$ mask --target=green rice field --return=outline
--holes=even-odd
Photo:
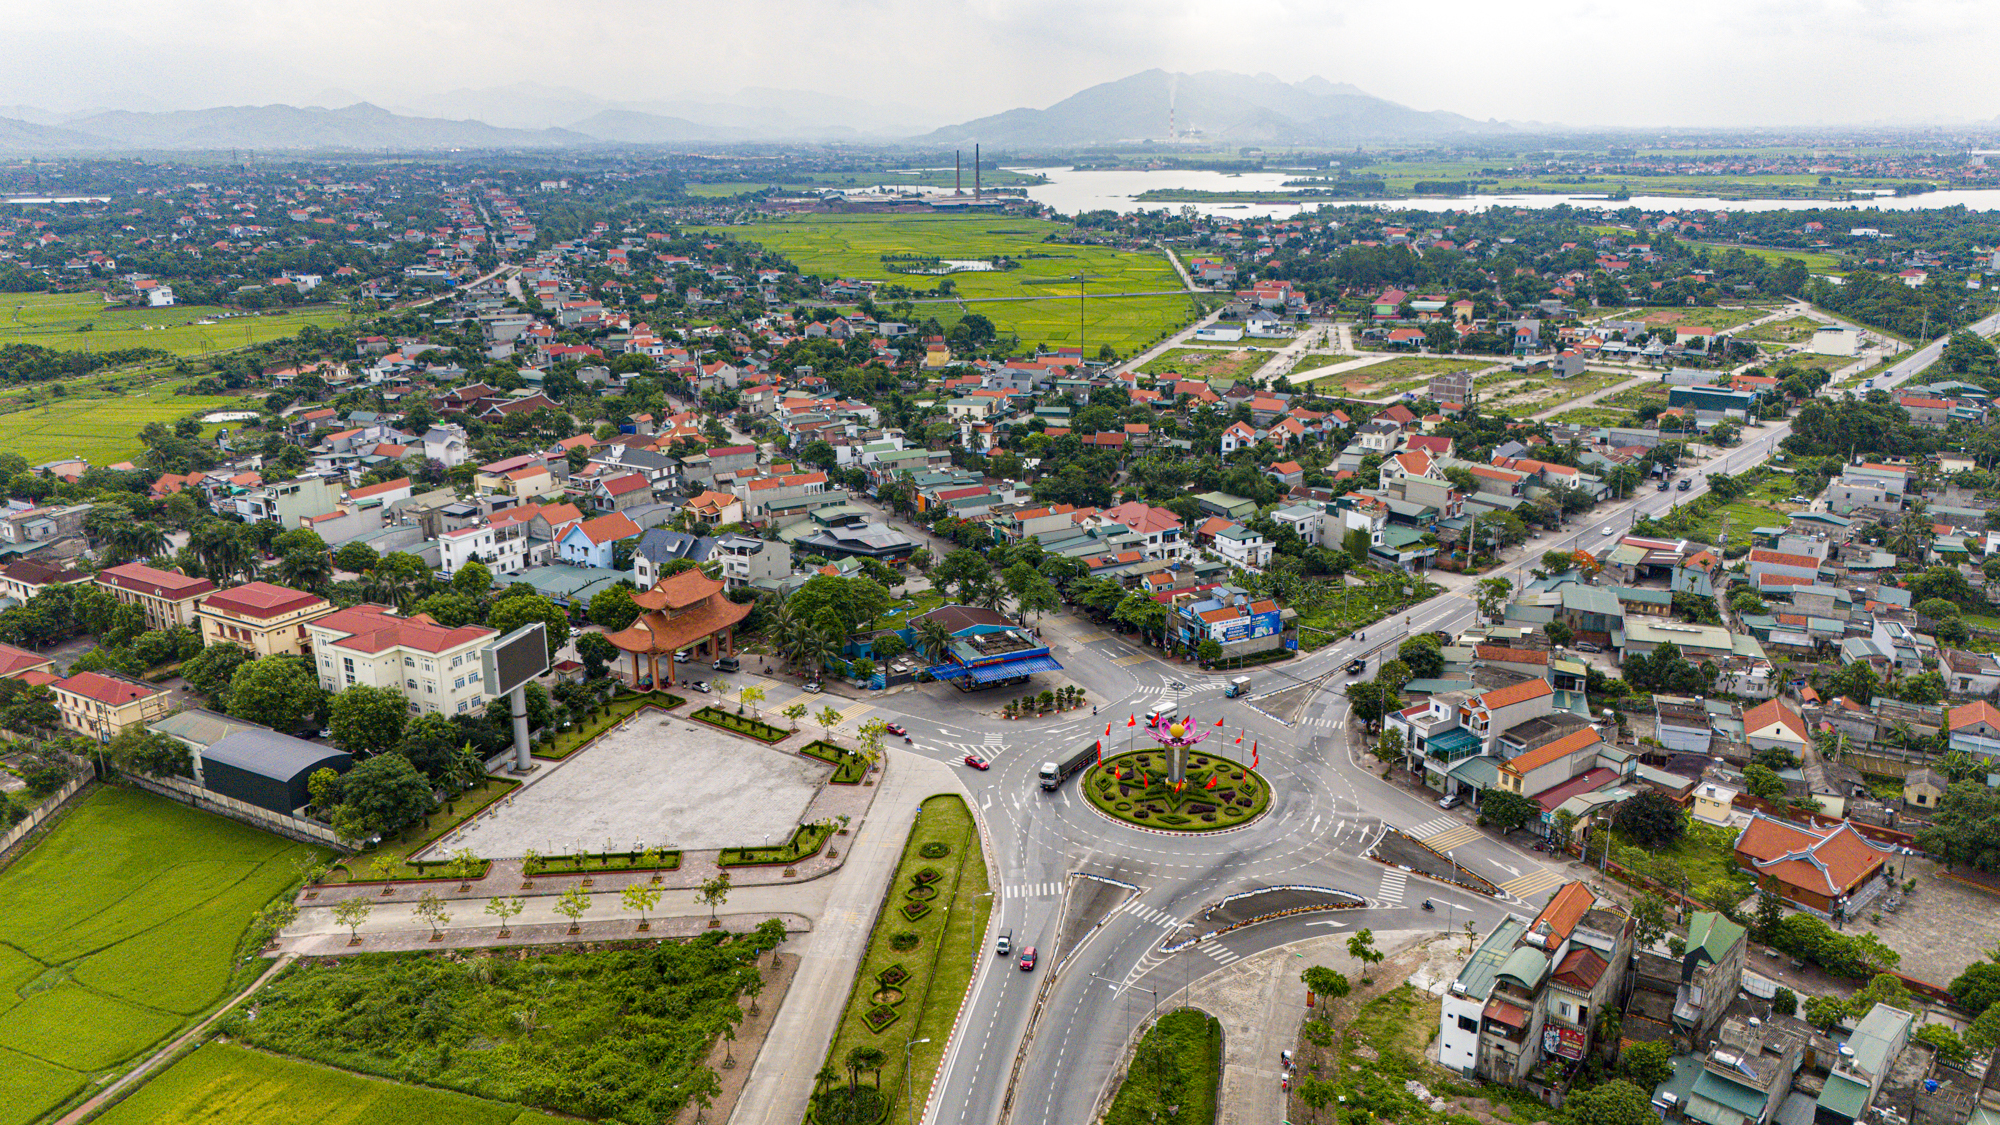
[[[0,1125],[28,1122],[61,1104],[101,1074],[129,1064],[221,1001],[239,985],[238,946],[253,914],[297,879],[292,863],[312,849],[144,792],[104,788],[85,798],[34,848],[0,875]]]
[[[793,261],[802,271],[826,279],[850,277],[929,291],[944,279],[938,276],[892,272],[882,257],[976,260],[1004,256],[1020,262],[1016,269],[949,274],[959,301],[917,303],[918,316],[981,312],[1003,333],[1018,335],[1023,351],[1037,343],[1075,347],[1081,326],[1082,344],[1091,353],[1104,343],[1129,356],[1190,321],[1196,308],[1165,255],[1043,241],[1072,229],[1063,224],[1005,215],[811,215],[769,220],[715,231],[759,243]],[[1079,309],[1077,274],[1088,279]]]
[[[38,405],[0,413],[0,449],[20,454],[32,464],[73,456],[85,457],[94,465],[114,464],[138,455],[143,449],[137,434],[149,422],[171,423],[191,413],[244,408],[247,400],[228,396],[185,396],[172,393],[183,381],[162,381],[122,394],[102,390],[102,379],[69,385],[79,388],[72,393],[52,397],[42,387]]]
[[[323,328],[345,324],[348,314],[332,305],[307,306],[274,315],[232,314],[233,310],[202,306],[137,309],[106,305],[96,292],[0,295],[0,344],[24,343],[62,351],[156,348],[181,357],[223,351],[292,336],[309,323]]]
[[[227,1043],[211,1042],[179,1061],[97,1119],[105,1125],[235,1125],[254,1121],[260,1125],[539,1125],[568,1119],[446,1090],[397,1083],[276,1056]]]

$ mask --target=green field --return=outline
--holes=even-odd
[[[1731,244],[1705,244],[1712,250],[1738,249],[1773,264],[1789,259],[1802,260],[1810,272],[1821,274],[1839,271],[1843,264],[1837,255],[1821,251],[1792,250]]]
[[[1312,382],[1313,394],[1341,397],[1381,398],[1426,388],[1432,375],[1469,370],[1482,370],[1493,365],[1492,361],[1410,356],[1403,356],[1328,376]]]
[[[566,1119],[445,1090],[395,1083],[272,1055],[231,1044],[211,1042],[166,1070],[96,1120],[108,1125],[236,1125],[251,1122],[267,1125],[542,1125]]]
[[[980,959],[992,955],[984,940],[991,902],[977,828],[962,798],[946,795],[926,799],[908,837],[886,901],[874,928],[826,1060],[840,1071],[848,1052],[858,1045],[874,1046],[901,1060],[906,1043],[928,1038],[929,1042],[915,1045],[909,1060],[909,1088],[905,1091],[901,1066],[885,1068],[879,1077],[879,1094],[889,1108],[905,1105],[914,1114],[922,1113],[971,977]],[[906,971],[893,1021],[879,1031],[871,1031],[861,1018],[876,1007],[877,976],[894,965]],[[916,920],[906,919],[901,908],[912,900],[903,892],[912,886],[913,874],[932,867],[942,874],[930,911]],[[893,949],[890,938],[903,931],[917,935],[918,944],[904,952]],[[918,850],[932,841],[949,846],[948,856],[927,860]]]
[[[1630,411],[1601,406],[1588,406],[1563,411],[1548,420],[1552,422],[1577,425],[1617,427],[1626,425],[1630,420]]]
[[[82,801],[41,843],[0,875],[0,1049],[13,1064],[0,1077],[0,1125],[29,1121],[64,1101],[97,1074],[128,1063],[225,998],[238,982],[237,947],[253,914],[296,879],[292,863],[312,849],[142,792],[103,788]]]
[[[918,316],[974,311],[988,316],[1001,332],[1016,334],[1024,348],[1037,343],[1075,346],[1080,318],[1088,351],[1107,343],[1124,355],[1140,350],[1188,322],[1194,312],[1192,297],[1175,295],[1183,288],[1171,264],[1159,252],[1137,253],[1096,246],[1072,246],[1043,240],[1072,229],[1063,224],[1003,215],[806,215],[713,230],[756,242],[790,259],[804,272],[826,279],[849,277],[930,290],[944,278],[890,271],[882,256],[970,260],[1006,256],[1021,263],[1012,270],[956,273],[949,276],[961,301],[918,303]],[[1081,312],[1077,300],[1079,271],[1088,279]],[[1170,294],[1139,297],[1091,296],[1121,293]],[[1020,300],[1068,296],[1066,300]]]
[[[1348,362],[1361,357],[1349,354],[1310,353],[1300,357],[1293,366],[1289,375],[1296,376],[1309,371]]]
[[[186,380],[164,380],[120,395],[102,390],[102,378],[65,385],[80,388],[63,396],[51,396],[44,387],[38,405],[0,413],[0,449],[20,454],[32,464],[73,456],[85,457],[94,465],[112,464],[135,457],[143,448],[137,434],[149,422],[171,423],[190,413],[246,408],[244,399],[234,397],[177,395],[172,392]]]
[[[1269,360],[1271,352],[1249,349],[1233,350],[1225,348],[1176,348],[1140,366],[1139,372],[1153,375],[1180,374],[1192,379],[1247,378]]]
[[[1552,410],[1575,400],[1627,381],[1633,377],[1629,372],[1586,371],[1569,379],[1557,379],[1546,373],[1529,376],[1520,376],[1502,373],[1490,377],[1478,388],[1481,405],[1506,410],[1515,416],[1532,415]]]
[[[1165,1014],[1141,1039],[1104,1121],[1109,1125],[1148,1125],[1165,1120],[1182,1125],[1208,1125],[1215,1120],[1217,1093],[1221,1072],[1222,1033],[1218,1019],[1189,1007]]]
[[[1818,327],[1816,322],[1807,317],[1800,316],[1779,321],[1775,321],[1742,330],[1734,334],[1740,339],[1776,342],[1786,344],[1796,344],[1811,341]]]
[[[59,294],[8,294],[0,298],[0,344],[25,343],[62,351],[155,348],[181,357],[223,351],[291,336],[310,323],[323,328],[346,324],[347,312],[332,306],[307,306],[275,315],[237,315],[217,320],[233,310],[204,306],[133,309],[105,305],[97,292]]]

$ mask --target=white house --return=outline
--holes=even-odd
[[[386,606],[363,604],[319,618],[306,625],[321,686],[332,693],[359,684],[396,690],[409,701],[410,710],[421,713],[467,714],[484,705],[486,697],[481,677],[481,654],[497,632],[484,626],[443,627],[423,615],[405,619]]]

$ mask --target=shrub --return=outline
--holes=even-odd
[[[940,881],[943,874],[934,868],[926,867],[913,873],[911,877],[913,882],[920,885],[931,884]]]
[[[899,952],[907,952],[915,949],[921,940],[919,935],[911,931],[901,931],[891,936],[889,943],[892,949]]]
[[[911,901],[903,905],[899,910],[908,921],[914,922],[920,919],[930,912],[931,908],[929,903],[921,901]]]
[[[927,859],[942,859],[950,853],[949,845],[936,841],[924,843],[919,849],[919,855]]]
[[[870,1030],[879,1034],[895,1022],[900,1017],[895,1007],[884,1004],[878,1004],[862,1016],[862,1021]],[[865,1086],[860,1088],[866,1090],[871,1088]],[[872,1117],[863,1120],[872,1121]],[[820,1120],[827,1120],[824,1116]]]
[[[872,1125],[882,1119],[886,1111],[886,1105],[879,1090],[865,1083],[851,1087],[837,1083],[818,1094],[813,1116],[818,1125]],[[877,1008],[864,1017],[864,1023],[869,1022],[880,1012],[887,1012],[887,1018],[880,1028],[870,1028],[879,1032],[896,1018],[895,1009]]]
[[[879,984],[889,987],[897,986],[909,979],[909,973],[898,963],[889,966],[878,973],[876,978]]]

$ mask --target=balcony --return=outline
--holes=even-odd
[[[1470,731],[1460,728],[1452,728],[1425,740],[1425,757],[1430,761],[1448,767],[1467,758],[1478,756],[1482,747],[1481,740]]]

